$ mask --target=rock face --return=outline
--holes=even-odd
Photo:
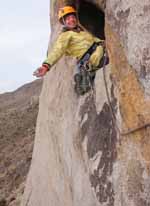
[[[105,70],[106,75],[106,79],[111,105],[115,116],[113,119],[108,99],[106,95],[103,71],[98,71],[96,77],[94,90],[81,97],[77,97],[73,89],[74,85],[73,78],[75,63],[71,58],[65,57],[58,62],[52,69],[45,78],[41,96],[40,103],[32,162],[22,202],[22,206],[59,206],[57,205],[67,206],[150,206],[150,200],[149,196],[150,188],[150,130],[149,126],[145,127],[150,121],[150,115],[149,74],[149,39],[147,35],[149,28],[149,24],[148,19],[150,4],[148,0],[143,2],[127,0],[97,1],[78,1],[69,1],[70,3],[77,4],[80,14],[81,22],[84,17],[84,27],[90,22],[89,27],[90,31],[97,34],[98,30],[93,30],[93,25],[96,25],[97,21],[92,10],[91,14],[94,20],[90,19],[89,12],[82,11],[83,4],[87,4],[88,9],[95,8],[95,14],[101,8],[105,8],[105,33],[106,43],[110,59],[110,63]],[[56,12],[60,6],[68,2],[67,1],[51,1],[52,42],[60,28],[56,20]],[[138,28],[145,28],[142,33]],[[136,32],[136,38],[132,33]],[[104,23],[103,18],[100,23]]]
[[[33,145],[35,130],[35,126],[38,110],[38,100],[42,84],[42,80],[37,80],[33,82],[25,85],[13,92],[6,93],[0,95],[0,206],[15,206],[19,205],[21,196],[23,192],[25,179],[29,169],[30,161],[31,163]]]
[[[150,7],[150,2],[148,1],[141,2],[134,0],[136,1],[107,1],[106,8],[106,18],[107,20],[106,31],[108,46],[111,62],[112,78],[117,91],[117,96],[121,117],[122,127],[132,129],[148,123],[150,122],[150,96],[148,91],[149,85],[149,64],[150,66],[149,58],[150,46],[149,48],[150,40],[148,34],[150,29],[149,22],[146,10]],[[150,155],[149,153],[150,149],[150,143],[149,139],[150,135],[150,128],[148,127],[143,128],[125,136],[121,136],[121,144],[118,148],[117,156],[117,160],[113,168],[113,175],[115,179],[113,182],[115,191],[115,198],[114,205],[127,205],[131,206],[150,205],[149,192],[150,185],[149,181],[150,175],[149,171]]]

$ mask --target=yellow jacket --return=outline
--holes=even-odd
[[[55,64],[64,54],[67,56],[75,57],[78,59],[80,59],[83,55],[90,47],[94,42],[98,42],[103,41],[98,38],[93,36],[93,35],[86,31],[75,32],[70,30],[71,31],[62,32],[58,37],[52,48],[52,50],[48,53],[48,57],[47,58],[44,62],[50,64],[51,66]],[[93,66],[97,66],[99,63],[99,62],[103,55],[103,48],[102,46],[98,46],[91,56],[89,61]]]

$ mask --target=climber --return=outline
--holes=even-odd
[[[63,26],[63,30],[59,35],[51,50],[48,54],[47,59],[43,62],[42,66],[37,69],[33,74],[34,76],[39,77],[43,77],[58,60],[64,55],[69,56],[76,57],[77,61],[77,71],[74,77],[75,83],[75,89],[78,94],[83,94],[90,90],[89,80],[90,81],[95,78],[95,71],[103,66],[104,60],[104,41],[99,39],[100,38],[95,37],[90,33],[81,27],[78,20],[76,10],[71,6],[65,6],[59,10],[58,17],[59,21]],[[108,64],[108,56],[104,64]]]

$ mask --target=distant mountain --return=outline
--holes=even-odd
[[[32,156],[33,143],[35,131],[36,120],[38,111],[39,97],[41,89],[42,84],[42,80],[38,79],[21,87],[13,92],[5,93],[0,95],[0,206],[11,205],[15,206],[19,204],[19,194],[23,193],[24,187],[24,182],[29,169],[30,163]]]

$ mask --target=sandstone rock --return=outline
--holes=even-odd
[[[150,204],[149,194],[150,190],[149,176],[150,166],[150,130],[148,126],[126,135],[121,135],[122,130],[133,129],[142,124],[146,124],[150,119],[150,109],[149,94],[146,88],[150,88],[146,80],[149,74],[148,68],[149,60],[143,60],[145,48],[149,51],[149,38],[147,38],[148,24],[147,10],[150,4],[147,0],[143,2],[128,0],[122,1],[112,0],[106,2],[105,16],[106,14],[105,24],[106,32],[105,34],[108,51],[110,58],[110,64],[106,69],[106,76],[110,99],[115,120],[113,120],[105,89],[102,71],[98,71],[95,82],[95,89],[82,97],[77,97],[73,89],[73,75],[75,63],[71,58],[64,58],[55,66],[52,69],[45,78],[40,100],[40,104],[36,130],[36,134],[32,162],[26,185],[26,189],[22,201],[22,206],[56,206],[60,205],[65,206],[149,206]],[[59,6],[68,1],[51,1],[51,7],[52,11],[51,15],[52,25],[52,41],[60,28],[56,22],[56,12]],[[82,2],[87,2],[87,1],[70,1],[77,4],[80,9]],[[88,19],[90,19],[90,15],[85,13],[85,24],[88,24]],[[142,70],[140,64],[141,60],[147,68]],[[138,31],[139,25],[146,29],[143,32]],[[144,88],[141,77],[141,72],[144,80]],[[93,1],[88,1],[91,8],[93,8],[91,4]],[[101,1],[94,1],[99,6]],[[135,38],[134,32],[136,32],[137,37]],[[97,20],[95,18],[94,26]],[[141,8],[145,10],[145,14]],[[136,22],[134,22],[136,16]]]

